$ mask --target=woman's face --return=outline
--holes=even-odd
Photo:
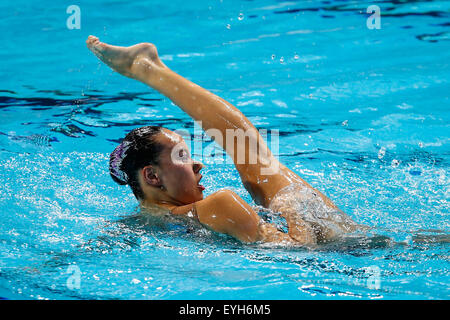
[[[184,204],[192,203],[203,199],[203,191],[205,188],[198,183],[202,177],[199,171],[203,168],[203,164],[192,160],[189,150],[183,138],[179,135],[167,129],[163,128],[161,133],[154,139],[164,147],[159,157],[159,165],[155,168],[158,174],[158,176],[168,195],[173,199]]]

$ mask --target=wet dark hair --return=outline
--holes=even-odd
[[[155,137],[161,132],[162,127],[158,126],[146,126],[135,129],[128,133],[119,146],[111,153],[109,166],[111,178],[120,185],[129,185],[137,199],[144,199],[144,195],[139,183],[137,174],[138,170],[143,168],[148,165],[159,165],[159,157],[163,148],[163,145],[155,141]]]

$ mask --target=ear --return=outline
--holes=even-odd
[[[142,169],[143,178],[146,183],[151,186],[158,187],[159,187],[163,184],[162,183],[155,170],[152,166],[147,166]]]

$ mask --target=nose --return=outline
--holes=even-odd
[[[198,161],[194,161],[193,164],[193,170],[195,174],[199,173],[202,168],[204,167],[203,163],[202,163]]]

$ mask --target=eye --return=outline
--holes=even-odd
[[[183,149],[179,150],[179,159],[183,161],[187,161],[189,158],[189,154],[186,149]]]

